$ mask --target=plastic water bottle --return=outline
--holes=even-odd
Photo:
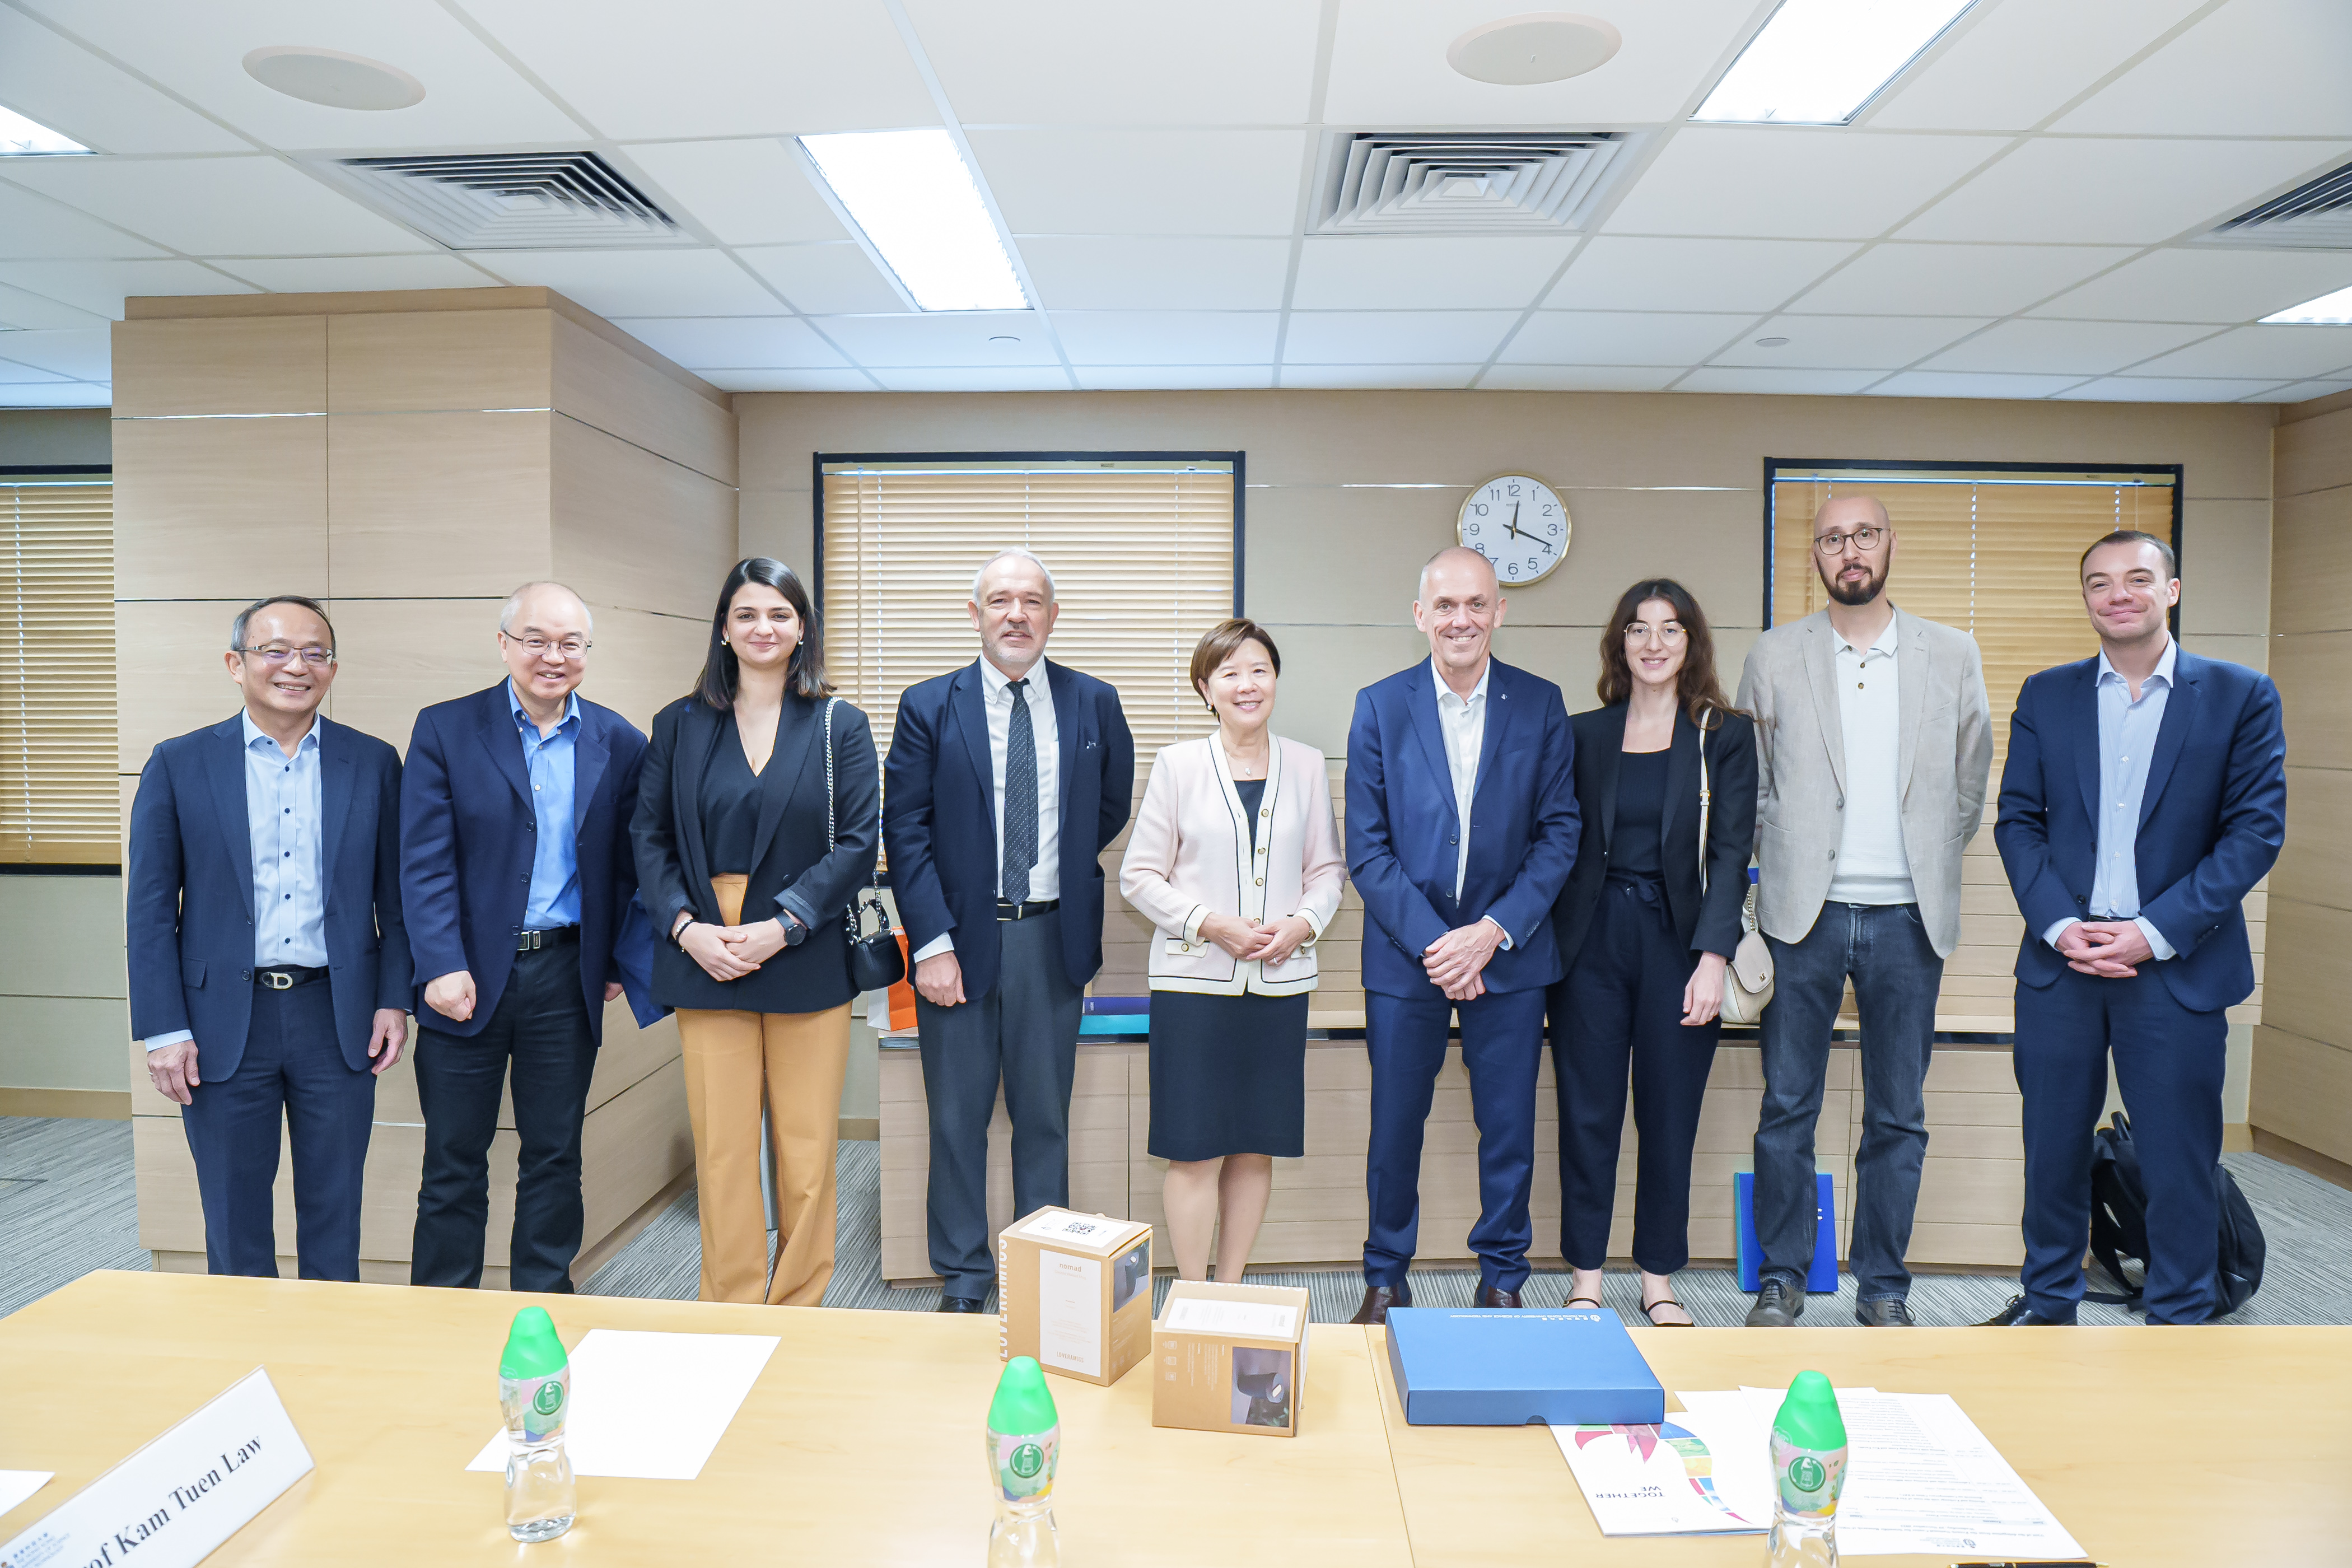
[[[1835,1513],[1847,1467],[1847,1436],[1831,1382],[1817,1371],[1804,1371],[1796,1375],[1771,1427],[1770,1448],[1775,1484],[1775,1517],[1769,1538],[1768,1568],[1836,1568]]]
[[[560,1537],[572,1526],[577,1510],[575,1477],[562,1441],[570,1403],[568,1356],[545,1310],[532,1305],[517,1312],[499,1364],[499,1399],[509,1445],[506,1470],[506,1520],[510,1535],[518,1542],[535,1542]]]
[[[989,1540],[988,1568],[1059,1568],[1058,1542],[1050,1503],[1058,1450],[1058,1414],[1037,1361],[1023,1355],[1010,1360],[1002,1375],[987,1416],[987,1453],[997,1492],[997,1511]]]

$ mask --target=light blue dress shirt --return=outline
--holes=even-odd
[[[2097,701],[2100,771],[2097,858],[2088,908],[2095,921],[2132,920],[2139,926],[2158,961],[2176,957],[2176,951],[2150,921],[2140,916],[2141,897],[2137,879],[2136,841],[2153,752],[2175,678],[2178,645],[2168,638],[2166,650],[2135,701],[2126,680],[2101,652],[2095,689]],[[2055,921],[2043,935],[2053,947],[2074,919]]]
[[[581,904],[574,819],[575,742],[583,723],[576,694],[568,698],[564,717],[551,732],[542,736],[538,724],[521,706],[510,679],[505,690],[521,739],[537,825],[531,873],[523,928],[543,930],[580,924]]]

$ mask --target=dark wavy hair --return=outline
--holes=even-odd
[[[1603,706],[1628,702],[1634,681],[1624,649],[1624,628],[1637,617],[1642,604],[1655,598],[1669,603],[1685,631],[1685,651],[1675,682],[1682,708],[1694,723],[1702,730],[1717,727],[1723,714],[1737,712],[1720,685],[1711,629],[1697,602],[1685,588],[1673,579],[1658,578],[1637,582],[1623,592],[1600,639],[1601,672],[1595,689]]]
[[[723,712],[731,710],[739,683],[740,661],[724,636],[734,596],[746,584],[757,583],[775,589],[782,595],[803,626],[803,635],[787,667],[787,692],[812,701],[833,694],[824,674],[821,636],[809,591],[791,567],[772,558],[755,557],[739,561],[728,574],[718,596],[705,665],[691,696]]]

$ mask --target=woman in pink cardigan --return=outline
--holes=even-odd
[[[1337,911],[1346,873],[1323,754],[1269,731],[1281,659],[1272,638],[1254,622],[1234,618],[1207,632],[1192,656],[1191,679],[1218,721],[1215,733],[1160,751],[1122,862],[1121,892],[1158,927],[1149,968],[1150,990],[1149,1153],[1169,1162],[1163,1192],[1168,1230],[1182,1279],[1206,1279],[1213,1234],[1217,1279],[1239,1283],[1268,1202],[1274,1158],[1303,1155],[1304,1064],[1308,994],[1317,984],[1316,943]]]

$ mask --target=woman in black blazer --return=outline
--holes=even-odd
[[[1559,1119],[1563,1253],[1573,1272],[1567,1304],[1601,1304],[1629,1072],[1640,1144],[1632,1254],[1641,1272],[1642,1309],[1654,1326],[1689,1326],[1668,1278],[1686,1264],[1692,1146],[1717,1038],[1726,968],[1740,937],[1756,814],[1757,767],[1753,721],[1732,708],[1718,681],[1711,634],[1700,606],[1677,582],[1654,578],[1627,589],[1601,636],[1601,708],[1573,716],[1575,786],[1582,822],[1578,858],[1552,915],[1566,976],[1547,992]],[[1702,752],[1711,796],[1705,896],[1699,876]]]
[[[677,1010],[699,1186],[702,1300],[817,1306],[834,1268],[837,1120],[854,994],[844,913],[876,866],[879,820],[878,767],[866,716],[829,694],[809,593],[787,565],[756,557],[736,564],[719,594],[705,668],[696,690],[656,717],[632,829],[642,902],[668,942],[656,947],[652,985],[658,1001]],[[758,1142],[763,1091],[776,1154],[779,1248],[770,1279]]]

